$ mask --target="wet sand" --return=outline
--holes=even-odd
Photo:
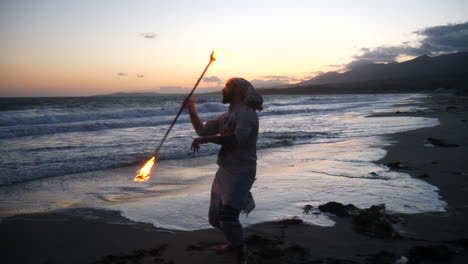
[[[263,223],[245,228],[249,263],[392,263],[403,256],[409,258],[409,263],[436,263],[440,261],[447,263],[466,263],[468,256],[466,252],[468,229],[466,222],[468,214],[468,127],[468,99],[447,95],[435,95],[424,104],[430,111],[386,114],[379,115],[407,115],[439,118],[441,125],[388,136],[396,143],[387,148],[389,154],[378,163],[385,164],[398,164],[393,168],[437,186],[442,197],[447,203],[447,212],[393,216],[400,219],[396,225],[400,236],[383,238],[372,234],[364,234],[355,230],[352,217],[345,218],[335,217],[336,225],[332,227],[323,227],[308,225],[297,220]],[[236,263],[232,256],[215,255],[215,247],[224,242],[221,233],[213,229],[186,232],[161,230],[147,224],[135,223],[125,219],[116,212],[90,209],[70,209],[57,212],[14,216],[4,220],[0,225],[0,262],[6,263]],[[93,216],[85,219],[74,215],[70,210],[84,210],[80,214]],[[183,211],[179,217],[184,217]]]

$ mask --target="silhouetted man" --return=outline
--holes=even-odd
[[[217,253],[235,252],[239,255],[243,255],[243,231],[239,219],[240,212],[250,213],[254,209],[255,204],[250,191],[256,175],[256,146],[258,135],[259,123],[256,111],[262,111],[263,98],[255,92],[254,87],[246,80],[242,78],[231,78],[222,91],[224,104],[229,104],[229,111],[203,124],[197,113],[194,103],[194,99],[187,101],[185,106],[189,111],[191,120],[194,128],[199,137],[194,140],[191,147],[193,151],[198,152],[201,144],[210,143],[221,144],[217,162],[219,168],[212,184],[209,214],[209,223],[223,232],[228,243],[217,250]]]

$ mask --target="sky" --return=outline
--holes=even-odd
[[[308,0],[269,1],[151,0],[79,0],[0,0],[0,97],[31,96],[81,96],[122,92],[153,91],[157,92],[190,91],[208,62],[212,49],[221,48],[227,58],[215,74],[209,70],[200,88],[221,87],[231,77],[242,77],[248,79],[257,87],[300,82],[327,71],[345,71],[360,63],[401,61],[423,54],[434,55],[468,49],[468,0],[385,1],[341,0],[320,1]]]

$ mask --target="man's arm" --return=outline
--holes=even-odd
[[[190,99],[185,101],[184,104],[185,104],[185,108],[188,109],[192,125],[198,136],[206,136],[215,135],[219,133],[219,123],[220,117],[217,118],[209,121],[205,124],[202,121],[198,115],[194,102],[196,100],[193,98]]]
[[[207,136],[203,136],[195,139],[192,143],[191,149],[195,152],[198,152],[200,147],[199,145],[202,144],[209,143],[213,143],[221,145],[236,145],[237,143],[236,135],[232,134],[230,135],[223,135]]]
[[[241,112],[238,116],[236,127],[232,134],[221,135],[211,136],[204,136],[194,139],[191,149],[196,152],[200,149],[200,144],[213,143],[223,145],[242,145],[246,143],[251,133],[254,126],[258,124],[258,120],[256,116],[255,112]]]

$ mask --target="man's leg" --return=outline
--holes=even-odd
[[[240,210],[239,210],[228,205],[222,205],[221,210],[220,219],[220,223],[221,229],[224,233],[226,239],[228,243],[235,247],[242,246],[244,238],[242,226],[239,221]]]
[[[209,224],[216,228],[221,229],[220,222],[221,207],[222,205],[221,194],[218,180],[215,176],[215,178],[212,185],[211,192],[210,205],[208,217],[209,217]]]

